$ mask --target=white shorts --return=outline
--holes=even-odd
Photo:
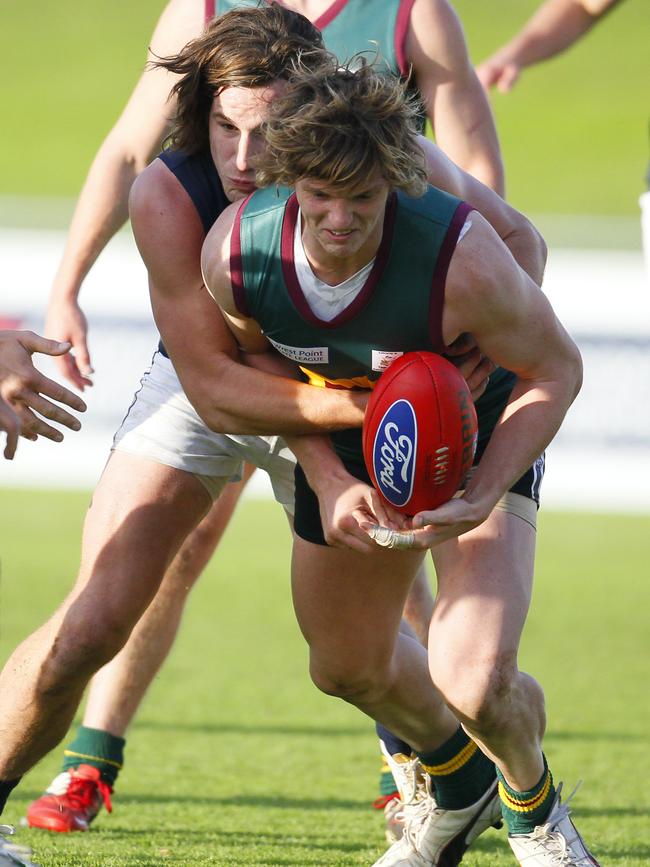
[[[295,458],[282,439],[276,436],[231,435],[215,433],[207,427],[187,399],[170,360],[156,351],[151,367],[145,374],[124,419],[113,440],[113,449],[142,456],[168,466],[190,473],[199,479],[215,500],[229,481],[238,481],[242,475],[245,460],[266,471],[270,478],[276,500],[292,514],[294,509],[294,478]]]

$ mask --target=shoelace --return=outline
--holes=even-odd
[[[41,866],[30,860],[31,852],[29,848],[6,840],[4,835],[11,836],[15,833],[15,828],[10,825],[0,825],[0,855],[6,855],[14,861],[18,865],[22,865],[22,867],[39,867]]]
[[[431,791],[430,780],[420,781],[417,787],[416,796],[412,801],[402,807],[401,814],[404,820],[404,830],[403,839],[417,851],[417,836],[425,821],[431,816],[444,812],[437,805]]]
[[[101,779],[97,780],[90,779],[68,772],[63,772],[54,779],[47,792],[58,797],[66,797],[72,808],[81,810],[93,805],[93,797],[97,789],[108,812],[112,812],[111,789],[109,785]]]
[[[570,820],[569,804],[581,785],[581,781],[579,781],[569,796],[554,813],[552,821],[535,828],[529,838],[538,845],[534,854],[541,854],[550,855],[552,859],[550,863],[553,867],[592,867],[592,861],[586,856],[576,856],[572,849],[573,842],[582,843],[577,830],[573,839],[569,839],[559,830],[555,830],[563,820]],[[562,788],[562,784],[559,784],[557,792],[559,798]]]
[[[424,783],[422,770],[418,759],[414,758],[408,762],[401,765],[401,769],[405,780],[405,784],[401,793],[401,798],[404,805],[407,805],[419,800],[424,788]]]

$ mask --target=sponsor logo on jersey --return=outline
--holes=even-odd
[[[317,364],[329,364],[329,347],[294,347],[283,344],[268,338],[274,347],[282,354],[292,360],[300,364],[310,365]]]
[[[417,446],[417,419],[411,403],[403,398],[394,402],[385,413],[377,429],[373,447],[373,468],[378,487],[387,500],[397,506],[401,507],[407,504],[412,495],[414,480],[415,459]]]
[[[372,350],[372,370],[382,372],[396,359],[404,354],[402,351],[390,351]]]

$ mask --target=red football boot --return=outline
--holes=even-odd
[[[61,773],[55,778],[45,794],[31,804],[27,812],[27,822],[29,826],[56,832],[86,831],[104,803],[108,812],[112,811],[110,796],[113,788],[101,779],[101,770],[86,764],[81,764],[77,768]]]

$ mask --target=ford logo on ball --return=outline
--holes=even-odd
[[[409,401],[401,399],[394,402],[385,413],[377,429],[373,447],[373,469],[377,484],[381,492],[388,501],[399,507],[406,506],[413,492],[415,460],[417,449],[417,419],[413,408]]]

